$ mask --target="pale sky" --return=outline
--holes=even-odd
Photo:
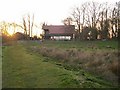
[[[62,22],[61,21],[70,15],[71,11],[71,9],[75,6],[77,6],[87,1],[105,2],[109,2],[112,3],[120,1],[118,0],[0,0],[0,21],[14,22],[18,23],[22,23],[22,16],[24,16],[26,14],[30,13],[30,14],[34,13],[35,18],[35,22],[38,24],[45,22],[48,22],[46,23],[54,25],[57,24],[62,24]]]
[[[111,2],[113,3],[118,1],[120,0],[0,0],[0,21],[1,21],[5,20],[3,21],[18,22],[22,22],[22,16],[28,13],[34,13],[35,17],[35,21],[39,23],[46,22],[50,24],[61,24],[61,20],[62,20],[68,16],[70,15],[71,11],[71,9],[72,7],[80,5],[80,4],[85,2],[88,1],[105,2]]]

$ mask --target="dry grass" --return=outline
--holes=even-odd
[[[88,71],[101,76],[106,79],[114,82],[117,83],[117,80],[120,79],[119,77],[120,75],[120,70],[117,68],[120,68],[119,63],[120,65],[120,62],[118,62],[118,51],[113,50],[113,51],[100,50],[92,51],[85,51],[79,50],[75,48],[64,50],[65,49],[55,48],[39,47],[41,48],[32,47],[32,50],[37,52],[43,55],[43,56],[55,58],[55,60],[57,60],[63,63],[67,63],[73,66],[74,67],[82,68]]]

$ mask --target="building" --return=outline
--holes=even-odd
[[[44,30],[44,38],[46,39],[59,40],[70,40],[74,38],[75,30],[75,26],[73,25],[43,25],[42,29]]]

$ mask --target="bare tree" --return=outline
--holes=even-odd
[[[87,27],[85,26],[92,28],[90,27],[96,28],[96,26],[99,20],[100,16],[100,13],[99,15],[101,8],[101,4],[94,2],[88,2],[84,3],[80,6],[82,7],[76,7],[73,12],[72,15],[74,20],[77,24],[78,30],[78,34],[79,32],[80,36],[83,31],[84,29],[85,31],[84,27]],[[95,29],[93,30],[98,30],[96,29]],[[86,31],[88,31],[87,29]],[[94,35],[93,33],[92,35]]]
[[[31,20],[30,19],[30,15],[28,13],[28,32],[29,34],[28,35],[30,39],[30,26]]]
[[[64,24],[65,25],[72,25],[73,19],[70,17],[68,17],[62,21]]]
[[[32,38],[32,34],[34,22],[34,13],[32,17],[31,29],[31,36]]]
[[[120,23],[120,2],[116,3],[116,4],[113,10],[112,17],[112,22],[113,26],[112,29],[113,35],[112,36],[116,38],[117,36],[118,38],[118,33],[120,29],[120,25],[119,27]],[[115,28],[116,29],[113,28],[114,26]]]
[[[28,37],[29,35],[29,40],[31,36],[32,38],[32,33],[34,22],[34,13],[31,19],[30,13],[29,15],[28,13],[27,17],[23,17],[23,22],[24,30],[24,34]]]
[[[86,9],[86,5],[84,3],[81,8],[82,9],[82,13],[83,17],[82,16],[83,22],[82,21],[84,27],[85,22],[85,17]]]
[[[87,5],[86,9],[87,8],[86,14],[90,14],[87,16],[89,16],[89,20],[92,28],[93,26],[95,28],[100,18],[100,13],[102,9],[102,4],[100,4],[96,2],[88,2]]]
[[[23,23],[24,33],[26,36],[26,40],[27,38],[27,28],[26,24],[27,26],[26,21],[24,16],[23,19]]]
[[[9,24],[8,23],[3,21],[4,22],[0,22],[0,29],[3,34],[8,35],[8,30]]]
[[[8,26],[13,27],[13,31],[14,29],[13,34],[17,33],[16,32],[16,28],[19,27],[23,29],[24,28],[20,25],[14,22],[8,24],[10,25]]]
[[[76,24],[78,29],[78,34],[80,34],[80,29],[81,19],[80,21],[81,15],[81,11],[80,7],[78,7],[74,8],[74,11],[72,12],[73,20]]]

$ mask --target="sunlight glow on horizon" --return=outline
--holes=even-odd
[[[39,25],[44,22],[46,22],[48,24],[52,25],[56,25],[63,24],[62,21],[64,19],[69,16],[70,16],[71,10],[74,6],[77,6],[88,1],[94,1],[102,3],[103,2],[107,2],[114,3],[120,1],[118,0],[0,0],[0,23],[1,21],[10,22],[14,22],[20,24],[22,24],[22,17],[26,14],[31,13],[29,14],[34,14],[35,18],[34,23],[35,21],[35,24]]]

